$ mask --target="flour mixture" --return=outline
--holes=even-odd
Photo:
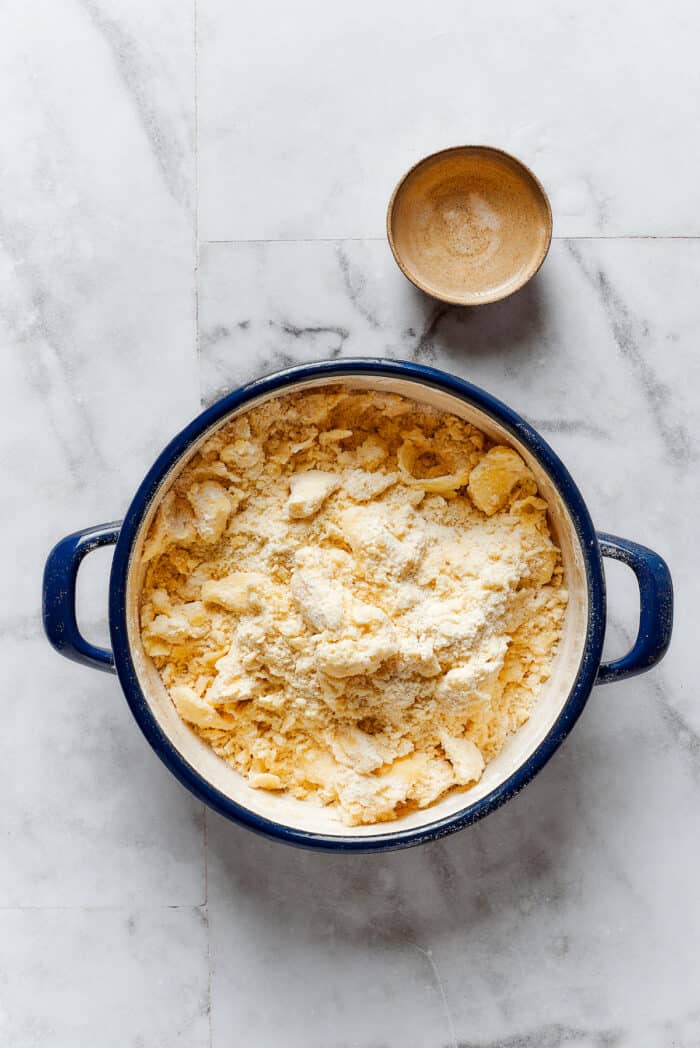
[[[147,565],[141,604],[142,638],[181,717],[254,787],[334,806],[345,824],[377,823],[432,803],[448,791],[472,786],[512,732],[525,722],[548,675],[562,630],[566,604],[560,553],[549,533],[546,504],[527,465],[513,449],[494,445],[469,423],[396,395],[328,388],[274,399],[227,424],[204,444],[164,497],[143,549]]]

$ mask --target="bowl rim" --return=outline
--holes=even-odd
[[[482,144],[465,144],[447,147],[426,155],[414,163],[400,178],[394,188],[387,206],[385,226],[387,238],[395,261],[404,276],[419,290],[433,299],[453,305],[466,306],[485,305],[504,300],[522,289],[540,270],[549,252],[553,237],[553,213],[549,197],[542,183],[528,165],[512,154],[498,147]],[[547,217],[547,235],[545,244],[534,268],[525,275],[521,281],[503,293],[493,292],[489,294],[465,296],[438,294],[420,281],[419,277],[407,268],[395,243],[393,227],[394,209],[400,193],[408,180],[417,170],[431,161],[456,153],[485,152],[504,158],[522,171],[531,182],[545,205]]]
[[[133,716],[152,748],[176,778],[200,800],[227,818],[266,837],[307,848],[338,852],[374,852],[408,847],[438,839],[476,822],[521,791],[542,768],[572,730],[588,699],[600,665],[605,628],[605,585],[600,549],[587,507],[569,472],[545,440],[522,417],[491,394],[454,375],[414,362],[376,358],[345,358],[295,366],[265,376],[233,390],[200,413],[168,443],[145,476],[126,512],[114,553],[110,578],[109,611],[111,640],[117,674]],[[453,394],[490,415],[530,451],[554,483],[568,511],[580,542],[587,582],[588,600],[586,636],[578,671],[558,717],[528,759],[486,796],[450,815],[430,820],[430,808],[425,809],[429,821],[422,825],[369,836],[319,833],[294,828],[264,817],[225,796],[186,761],[157,722],[141,688],[129,644],[126,596],[132,549],[142,521],[164,478],[202,434],[236,409],[265,394],[283,393],[288,386],[311,379],[325,379],[329,382],[355,375],[386,377],[407,380]]]

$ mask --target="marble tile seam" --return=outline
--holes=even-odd
[[[137,904],[101,905],[82,904],[66,905],[0,905],[0,913],[27,912],[121,912],[126,913],[163,911],[168,910],[197,911],[206,914],[206,903],[198,904],[151,904],[141,905]]]
[[[197,376],[199,387],[198,393],[200,405],[204,403],[203,398],[200,337],[200,249],[202,242],[199,237],[200,223],[200,190],[199,123],[199,43],[198,0],[193,0],[193,50],[194,54],[193,73],[194,149],[194,254],[193,277],[194,309],[194,342]]]
[[[324,243],[351,242],[381,242],[387,239],[383,236],[323,236],[325,237],[279,238],[244,238],[222,239],[198,239],[198,247],[214,245],[273,244]],[[700,233],[681,234],[669,233],[653,234],[621,233],[619,234],[597,234],[553,235],[553,241],[572,241],[581,240],[602,241],[625,240],[680,240],[684,241],[700,239]]]
[[[205,896],[202,911],[206,928],[207,991],[208,1042],[209,1048],[213,1048],[213,1041],[214,1037],[212,1015],[212,990],[213,974],[211,928],[209,909],[209,849],[207,808],[205,807],[203,813],[203,843],[204,865],[204,890]]]

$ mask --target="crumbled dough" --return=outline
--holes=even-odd
[[[566,603],[560,554],[548,531],[547,506],[526,463],[513,449],[494,445],[469,423],[396,395],[331,388],[274,399],[225,425],[205,442],[165,495],[144,546],[145,578],[141,601],[142,637],[180,716],[256,789],[289,792],[297,798],[333,806],[346,824],[376,823],[431,804],[448,791],[472,787],[512,733],[526,721],[550,670],[562,629]]]

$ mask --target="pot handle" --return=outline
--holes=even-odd
[[[600,664],[596,683],[605,683],[630,677],[644,672],[660,662],[669,647],[673,623],[673,587],[669,568],[661,556],[640,544],[605,533],[598,533],[598,541],[602,555],[624,562],[635,574],[639,588],[640,600],[640,619],[637,637],[631,651],[626,655],[612,662]]]
[[[102,546],[116,544],[122,522],[113,522],[70,534],[59,541],[51,551],[46,562],[43,579],[43,623],[48,640],[57,651],[71,660],[110,672],[115,672],[113,651],[91,644],[82,636],[77,623],[75,605],[77,573],[81,562],[88,553]]]

